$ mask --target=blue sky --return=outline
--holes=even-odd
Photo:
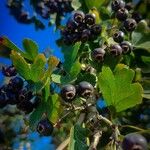
[[[27,25],[18,23],[13,16],[10,15],[9,10],[6,6],[6,4],[7,0],[1,0],[0,5],[0,36],[6,36],[19,47],[22,48],[22,40],[25,38],[30,38],[36,42],[39,46],[39,51],[41,52],[48,48],[52,49],[53,50],[53,54],[59,58],[60,59],[64,58],[60,51],[60,47],[59,49],[55,42],[60,36],[59,32],[54,32],[54,26],[50,27],[48,27],[48,20],[43,20],[45,23],[47,25],[45,30],[40,30],[36,31],[34,25],[34,24]],[[8,65],[12,62],[7,59],[5,59],[0,57],[0,63],[2,63]],[[31,12],[29,13],[33,13],[30,11],[32,10],[29,4],[29,0],[24,2],[26,2],[27,9],[26,7],[25,10]],[[0,78],[2,79],[1,72],[0,74]],[[2,80],[0,80],[0,85],[2,82]],[[32,17],[32,14],[31,15]]]

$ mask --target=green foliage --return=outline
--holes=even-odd
[[[85,141],[87,141],[86,138],[88,134],[88,130],[84,128],[83,129],[80,125],[76,124],[75,123],[74,128],[73,126],[70,132],[70,141],[69,145],[68,150],[80,150],[80,149],[84,150],[88,150],[87,142]]]
[[[52,94],[54,95],[51,95],[47,101],[47,102],[42,101],[40,105],[34,110],[30,116],[29,123],[30,127],[34,128],[34,130],[37,124],[41,119],[44,116],[42,115],[46,115],[54,124],[59,118],[59,116],[62,110],[61,108],[59,96],[56,94]]]
[[[31,57],[32,60],[34,60],[34,59],[38,54],[38,47],[36,43],[30,39],[24,39],[23,41],[23,45],[24,49],[28,55],[30,57]]]
[[[107,104],[107,106],[114,106],[117,112],[119,112],[127,109],[141,103],[142,101],[142,93],[143,91],[141,85],[138,83],[132,83],[132,81],[134,77],[134,71],[130,69],[126,68],[118,69],[113,73],[110,69],[109,67],[104,67],[103,66],[102,71],[99,75],[98,79],[98,83],[101,91],[102,91],[103,96]]]
[[[46,59],[44,55],[42,54],[37,55],[37,56],[34,61],[33,64],[31,64],[27,63],[25,59],[18,53],[14,51],[12,51],[11,58],[15,67],[20,75],[27,80],[32,80],[30,81],[36,82],[40,80],[42,75],[43,75],[44,68],[46,63]]]
[[[87,4],[88,9],[92,9],[90,8],[96,7],[97,9],[101,7],[100,6],[106,2],[106,0],[99,0],[101,1],[97,0],[91,0],[93,1],[89,0],[85,0],[86,6]]]
[[[141,22],[139,23],[137,28],[132,34],[132,43],[136,48],[140,48],[145,49],[149,52],[150,52],[150,31],[149,26],[148,28],[146,22],[142,21],[144,22]]]

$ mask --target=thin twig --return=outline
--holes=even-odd
[[[97,117],[99,120],[103,120],[104,122],[110,126],[114,125],[113,124],[110,120],[105,117],[104,117],[101,115],[97,115]]]
[[[70,138],[69,136],[68,138],[61,143],[57,148],[56,150],[64,150],[67,146],[69,144]]]
[[[98,131],[94,134],[93,139],[94,137],[93,143],[92,141],[90,148],[89,146],[89,150],[97,150],[97,146],[99,142],[102,135],[102,131]]]

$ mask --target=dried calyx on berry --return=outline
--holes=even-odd
[[[7,77],[11,77],[16,75],[17,74],[16,70],[14,66],[10,66],[8,67],[2,67],[2,74]]]
[[[77,89],[77,93],[78,91],[79,96],[86,98],[88,98],[92,96],[94,91],[94,87],[88,82],[87,81],[83,81],[79,83]]]
[[[75,99],[76,93],[76,89],[74,85],[68,84],[64,86],[63,86],[61,90],[61,96],[64,101],[69,102],[73,101]]]
[[[95,60],[97,62],[103,62],[104,61],[105,51],[103,48],[97,48],[93,50],[91,54],[93,60]]]
[[[135,133],[129,133],[131,134],[127,134],[124,138],[122,144],[122,149],[125,150],[148,150],[148,145],[146,140],[145,137],[142,136],[142,135]]]
[[[130,18],[128,20],[127,18],[124,22],[124,26],[126,30],[130,32],[134,31],[137,25],[136,21],[134,19]]]
[[[118,56],[122,54],[122,49],[120,45],[118,44],[114,44],[110,46],[110,53],[114,56]]]
[[[127,41],[123,41],[122,43],[121,41],[120,47],[121,45],[123,54],[126,54],[131,52],[133,48],[131,43]]]
[[[116,13],[116,18],[121,21],[123,21],[127,19],[128,15],[128,10],[125,8],[120,8]]]
[[[81,11],[76,11],[75,13],[74,11],[73,18],[75,22],[81,24],[79,23],[83,23],[85,16],[85,14]]]
[[[41,120],[40,120],[37,126],[37,131],[40,135],[47,136],[51,136],[51,135],[53,131],[53,126],[52,122],[50,122],[48,118],[46,118]]]
[[[113,11],[115,11],[119,10],[119,9],[124,7],[125,6],[125,2],[122,0],[113,0],[112,4],[111,5]]]

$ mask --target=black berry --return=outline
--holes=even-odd
[[[22,89],[24,83],[22,78],[18,77],[14,77],[16,78],[12,78],[9,82],[9,86],[11,86],[13,91],[17,92],[18,91]]]
[[[123,55],[124,54],[131,52],[132,48],[132,44],[131,43],[127,41],[123,41],[120,45],[122,48]]]
[[[141,21],[142,19],[142,18],[141,14],[137,12],[133,12],[132,14],[132,18],[135,19],[135,20],[137,23]]]
[[[24,114],[28,114],[32,112],[34,107],[32,103],[28,100],[22,100],[21,102],[17,104],[17,108],[24,112],[26,113]]]
[[[73,32],[77,29],[77,25],[76,22],[71,19],[68,21],[66,27],[67,25],[67,30],[71,32]]]
[[[15,66],[11,66],[7,67],[2,67],[2,72],[4,76],[9,77],[15,76],[17,73],[15,68],[13,67]]]
[[[135,133],[129,133],[131,134],[127,134],[124,139],[122,143],[122,149],[125,150],[148,150],[148,146],[146,145],[148,145],[146,140],[142,135]]]
[[[100,62],[104,61],[105,51],[105,50],[101,48],[97,48],[93,50],[91,55],[93,60],[98,61],[96,62]]]
[[[82,31],[81,37],[81,41],[84,42],[88,41],[90,38],[91,33],[90,30],[86,29]]]
[[[69,102],[73,100],[74,100],[74,99],[76,95],[76,90],[75,86],[74,86],[70,84],[63,86],[61,92],[61,97],[62,97],[64,101]]]
[[[116,15],[117,19],[121,21],[123,21],[127,19],[128,15],[128,10],[125,8],[121,8],[117,11]]]
[[[87,81],[83,81],[79,83],[78,88],[78,92],[79,96],[83,97],[88,98],[92,96],[94,91],[94,87],[88,82]]]
[[[132,32],[134,29],[135,31],[135,29],[137,25],[136,21],[134,19],[128,18],[130,19],[126,19],[124,23],[124,26],[127,31]]]
[[[86,14],[85,17],[85,22],[87,25],[91,25],[95,24],[95,15],[93,14]]]
[[[102,29],[101,25],[97,24],[94,24],[91,28],[91,32],[92,34],[97,36],[98,35],[101,33]]]
[[[75,13],[74,11],[73,17],[75,21],[75,22],[80,23],[82,23],[84,19],[85,15],[82,11],[76,11]]]
[[[118,31],[114,33],[113,36],[114,41],[119,43],[123,41],[124,37],[124,32],[120,31]]]
[[[122,49],[120,45],[118,44],[114,44],[110,46],[110,53],[114,56],[118,56],[122,54]]]
[[[121,0],[114,0],[111,5],[112,9],[112,10],[116,11],[119,10],[119,9],[124,7],[125,6],[125,2]]]
[[[6,106],[7,104],[7,98],[4,92],[0,91],[0,108],[2,108]]]
[[[44,119],[40,121],[39,122],[37,126],[37,132],[42,135],[45,136],[50,136],[52,134],[53,130],[53,125],[47,118],[45,119]]]
[[[18,94],[10,90],[9,89],[6,93],[6,94],[8,100],[8,104],[15,105],[18,103],[19,103]]]

